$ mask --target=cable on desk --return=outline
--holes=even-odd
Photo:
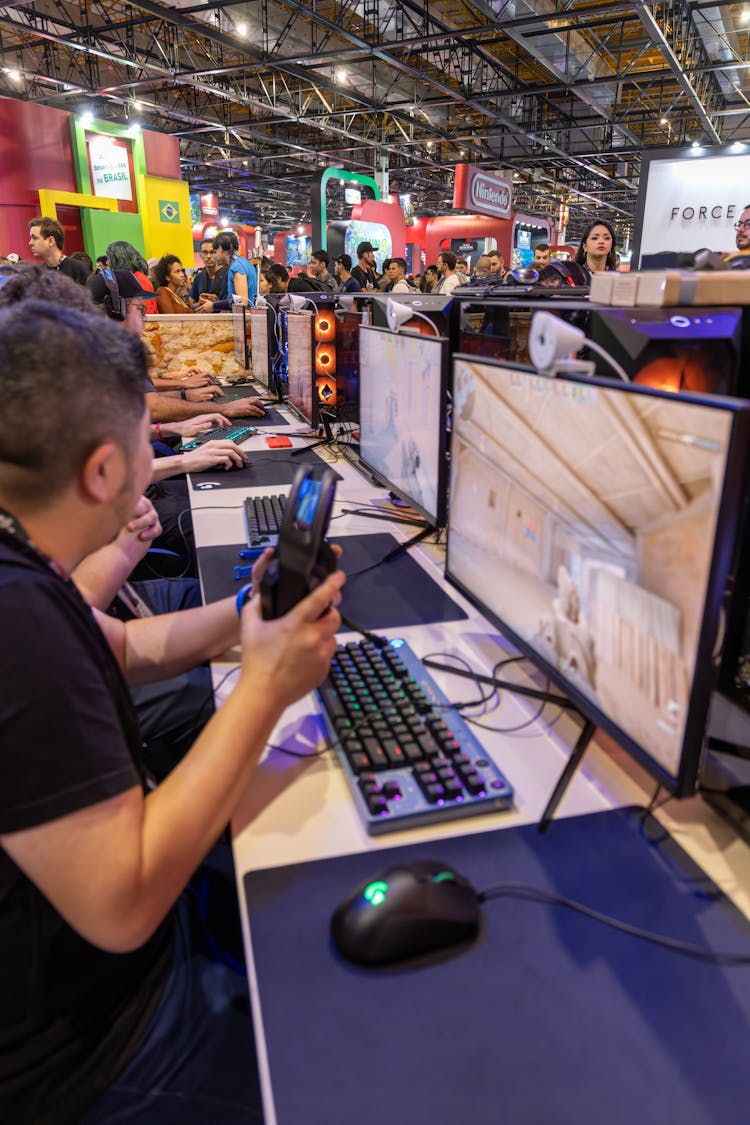
[[[567,897],[521,882],[497,882],[476,893],[481,903],[505,895],[536,903],[561,906],[581,914],[586,917],[631,936],[669,950],[712,964],[729,967],[750,966],[750,954],[716,951],[664,935],[645,930],[605,914]]]

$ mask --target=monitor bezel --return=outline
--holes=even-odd
[[[286,319],[287,329],[286,339],[287,351],[287,381],[285,405],[292,411],[297,418],[312,428],[316,428],[319,421],[319,414],[315,384],[315,342],[314,335],[315,315],[309,308],[296,310],[287,308],[282,311]],[[291,361],[289,355],[289,336],[288,332],[289,316],[296,318],[303,317],[308,321],[309,329],[311,356],[311,418],[307,418],[303,411],[293,401],[291,389]]]
[[[695,793],[702,758],[708,738],[708,722],[711,697],[718,684],[720,659],[714,653],[720,626],[722,601],[731,571],[731,563],[738,527],[733,518],[739,509],[750,447],[750,403],[734,398],[681,392],[677,394],[645,386],[597,377],[566,375],[556,377],[572,383],[591,385],[625,394],[635,394],[671,400],[675,399],[728,412],[732,419],[726,455],[725,479],[717,513],[715,541],[707,578],[705,603],[696,646],[695,660],[677,775],[671,774],[643,747],[613,721],[537,650],[457,579],[450,571],[450,517],[446,531],[446,553],[444,575],[447,582],[456,589],[554,684],[569,698],[579,712],[611,737],[632,756],[675,797],[686,797]],[[481,363],[501,370],[513,370],[544,379],[531,367],[457,352],[452,358],[451,373],[453,378],[456,362]],[[449,489],[453,478],[449,473]]]
[[[445,528],[447,516],[448,464],[448,433],[447,428],[449,373],[449,342],[447,337],[405,331],[393,333],[389,329],[371,325],[361,325],[360,330],[360,404],[362,399],[363,366],[361,348],[362,332],[372,332],[387,336],[396,336],[422,339],[441,348],[440,369],[440,389],[439,394],[440,408],[437,475],[437,514],[430,513],[398,486],[383,475],[379,469],[371,465],[362,455],[362,411],[360,406],[359,431],[360,435],[359,454],[360,465],[377,481],[381,483],[399,499],[408,504],[432,527]]]

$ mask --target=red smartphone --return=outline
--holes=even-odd
[[[288,448],[292,446],[292,442],[289,437],[282,435],[278,435],[274,436],[269,436],[265,438],[266,443],[269,448]]]

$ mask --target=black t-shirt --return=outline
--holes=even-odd
[[[80,285],[85,286],[88,284],[89,272],[86,266],[81,260],[69,257],[63,257],[57,266],[47,266],[48,269],[64,274]]]
[[[0,619],[3,633],[0,666],[0,835],[38,825],[108,799],[146,781],[140,758],[140,735],[126,686],[104,636],[73,584],[57,576],[44,561],[6,533],[0,533]],[[128,954],[104,953],[79,936],[1,848],[0,851],[0,1120],[50,1125],[72,1120],[111,1083],[134,1052],[156,1008],[171,966],[172,926],[170,917],[140,949]]]
[[[370,289],[371,290],[376,287],[377,281],[375,272],[371,269],[366,270],[358,265],[351,270],[351,276],[357,280],[361,286],[362,290]]]

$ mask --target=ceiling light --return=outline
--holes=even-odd
[[[249,27],[247,23],[242,20],[235,25],[236,34],[241,37],[247,37],[249,31]]]
[[[742,142],[736,141],[731,147],[732,151],[736,153],[743,151],[745,147]]]
[[[750,6],[743,9],[739,16],[739,22],[746,23],[750,21]]]
[[[336,82],[341,83],[346,83],[348,78],[348,74],[346,70],[342,68],[337,68],[334,73],[334,77]]]
[[[220,220],[220,224],[222,227],[226,227],[229,223],[229,221],[227,217],[221,217]]]
[[[80,116],[80,120],[81,124],[85,127],[89,127],[93,123],[94,117],[92,112],[88,111],[84,111]]]
[[[141,129],[141,125],[139,121],[134,121],[129,123],[129,131],[134,134],[140,133]]]
[[[300,234],[300,235],[304,233],[304,228],[302,224],[299,224],[297,230],[298,228],[298,234]]]
[[[666,125],[668,124],[668,120],[665,116],[660,119],[660,124],[662,125]]]
[[[4,68],[4,71],[12,82],[19,84],[22,82],[23,78],[22,74],[18,70],[11,68]]]

